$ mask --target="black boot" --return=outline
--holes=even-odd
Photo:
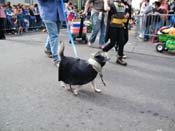
[[[120,55],[116,61],[116,63],[124,66],[127,66],[127,62],[123,61],[122,55],[121,57]]]
[[[51,58],[53,57],[51,52],[46,49],[44,51],[50,59]]]

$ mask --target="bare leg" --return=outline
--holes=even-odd
[[[95,92],[100,93],[101,93],[101,90],[97,88],[96,89],[95,81],[92,81],[91,83],[91,87]]]
[[[79,93],[80,86],[77,87],[73,89],[72,90],[73,93],[76,97]]]
[[[69,91],[71,91],[71,89],[67,84],[62,81],[60,83],[61,87],[62,87],[68,90]]]

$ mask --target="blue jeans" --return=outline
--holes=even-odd
[[[94,43],[96,39],[98,32],[100,31],[99,45],[100,44],[101,45],[105,44],[105,28],[106,30],[104,19],[105,18],[99,19],[99,12],[93,12],[92,16],[91,16],[93,27],[92,33],[89,39],[90,44],[91,43]]]
[[[60,59],[58,55],[58,35],[60,31],[60,27],[61,23],[60,21],[56,21],[44,20],[44,22],[46,26],[48,33],[47,42],[46,40],[45,47],[47,50],[48,51],[52,53],[54,63],[55,62],[60,61]]]
[[[162,22],[161,21],[159,22],[154,22],[153,25],[153,29],[156,33],[162,26]]]
[[[11,16],[7,16],[7,18],[6,18],[9,23],[9,28],[11,29],[15,28],[15,25],[14,24]]]
[[[150,30],[151,26],[149,25],[145,27],[144,32],[144,41],[148,41],[149,39]]]
[[[160,22],[156,21],[157,22],[153,21],[154,22],[150,25],[146,27],[145,26],[144,36],[144,40],[148,40],[149,38],[149,34],[153,34],[153,35],[157,34],[157,32],[161,27],[161,20]]]
[[[36,29],[36,17],[34,16],[30,16],[29,19],[29,25],[31,29]]]

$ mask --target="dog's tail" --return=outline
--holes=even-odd
[[[61,40],[59,46],[59,56],[62,58],[64,55],[64,44]]]

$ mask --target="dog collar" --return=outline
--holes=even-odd
[[[93,69],[97,71],[99,73],[101,73],[102,68],[100,64],[96,61],[94,59],[90,58],[89,60],[88,58],[88,63],[92,65]]]
[[[105,87],[106,85],[106,84],[103,79],[102,68],[100,64],[96,61],[94,59],[90,58],[89,60],[88,58],[88,63],[92,65],[93,69],[97,71],[99,73],[101,80]]]

